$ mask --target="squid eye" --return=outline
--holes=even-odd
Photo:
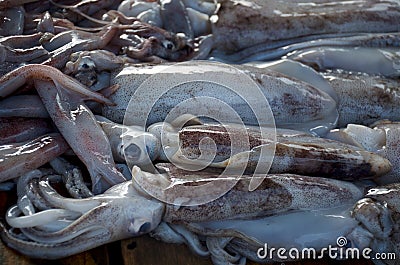
[[[130,144],[129,146],[124,149],[125,156],[130,159],[134,160],[134,161],[139,159],[141,154],[141,150],[140,147],[134,144]]]
[[[121,142],[121,144],[119,144],[117,149],[118,155],[122,158],[124,158],[124,148],[123,150],[124,146]]]
[[[162,43],[163,47],[169,50],[171,50],[175,48],[175,46],[171,41],[166,40],[162,41]]]
[[[140,220],[136,221],[136,223],[134,219],[132,219],[129,225],[128,231],[131,233],[135,234],[135,235],[147,233],[151,231],[152,227],[151,222],[144,222]]]
[[[139,233],[146,233],[150,232],[151,226],[150,222],[145,222],[147,223],[142,224],[140,228],[139,229]]]
[[[79,62],[78,66],[78,70],[86,71],[91,69],[95,69],[96,65],[95,64],[91,59],[87,57],[83,57],[81,61]]]

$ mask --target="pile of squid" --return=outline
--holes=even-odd
[[[340,236],[348,240],[342,248],[372,249],[372,253],[393,253],[400,256],[400,2],[387,0],[340,1],[210,0],[115,0],[111,1],[41,0],[2,0],[0,4],[0,180],[2,189],[16,191],[18,200],[8,211],[0,226],[2,242],[28,257],[56,259],[75,254],[111,242],[146,234],[168,243],[184,243],[196,254],[210,258],[214,264],[246,264],[246,258],[261,263],[294,260],[302,257],[261,256],[257,254],[266,242],[270,248],[315,248],[318,253],[329,245],[337,247]],[[155,104],[147,97],[141,97],[133,107],[128,105],[142,83],[155,75],[160,84],[169,78],[188,78],[192,75],[211,74],[202,66],[204,61],[232,65],[256,84],[268,102],[274,118],[273,127],[261,125],[241,97],[210,82],[194,88],[188,82],[168,91]],[[179,102],[205,96],[223,101],[241,117],[246,129],[230,121],[217,123],[189,114],[167,121],[166,117]],[[229,190],[214,200],[199,204],[190,202],[203,195],[190,188],[208,184],[211,191],[231,184]],[[151,109],[144,126],[123,122],[128,110],[133,108],[131,115],[137,118],[143,110]],[[188,62],[197,69],[193,71],[164,70],[176,62]],[[263,151],[273,146],[274,155],[265,166],[258,167]],[[200,167],[194,171],[177,165],[186,163]],[[223,76],[235,81],[236,73],[225,71]],[[376,264],[396,264],[395,260],[376,260]],[[216,147],[216,154],[209,160],[207,150]],[[157,87],[148,86],[148,96],[159,91]],[[229,172],[218,178],[229,166]],[[249,189],[254,180],[259,184]],[[228,108],[220,108],[221,116]],[[204,166],[202,159],[212,162]],[[208,146],[205,138],[214,142]],[[242,140],[249,144],[244,149]]]

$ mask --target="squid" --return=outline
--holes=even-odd
[[[3,240],[9,246],[29,256],[54,259],[74,254],[108,242],[141,235],[153,231],[160,236],[162,229],[156,230],[161,222],[169,224],[180,224],[184,227],[180,230],[185,232],[185,223],[222,222],[234,222],[243,218],[267,218],[287,212],[296,211],[310,212],[315,211],[326,211],[327,214],[338,207],[353,204],[362,197],[362,189],[351,183],[338,180],[300,176],[293,174],[271,175],[264,179],[263,184],[253,192],[248,191],[249,178],[243,176],[232,190],[218,199],[203,205],[193,206],[180,206],[164,203],[156,198],[150,196],[135,182],[135,178],[141,178],[143,174],[155,181],[165,181],[163,174],[154,174],[141,171],[138,167],[134,167],[132,171],[133,180],[116,185],[104,193],[87,199],[72,199],[63,197],[56,192],[46,180],[39,181],[39,195],[53,207],[30,215],[23,215],[17,207],[11,207],[7,214],[7,221],[12,227],[19,228],[22,234],[18,234],[2,225],[1,234]],[[175,171],[170,175],[171,181],[175,178],[188,179],[191,173],[180,174]],[[232,232],[227,231],[226,236],[245,236],[242,231]],[[213,175],[206,173],[195,177],[205,181]],[[356,222],[348,222],[346,228],[342,231],[351,230]],[[193,181],[189,181],[179,185],[189,185]],[[65,219],[65,222],[56,221]],[[195,236],[192,242],[196,242]]]

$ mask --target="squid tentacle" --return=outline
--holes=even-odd
[[[100,205],[101,203],[100,201],[91,199],[92,198],[82,199],[78,200],[64,197],[62,196],[52,188],[48,182],[44,181],[39,181],[39,188],[40,192],[45,200],[53,205],[53,207],[65,209],[79,212],[82,214],[84,214],[90,210]]]
[[[150,232],[150,236],[156,239],[164,242],[167,243],[181,244],[186,242],[183,236],[177,232],[173,230],[169,224],[165,222],[161,222],[157,227],[157,228]]]
[[[25,228],[21,229],[24,235],[34,241],[48,243],[60,243],[68,241],[90,231],[98,231],[107,230],[107,228],[103,226],[96,223],[97,220],[92,218],[87,218],[91,215],[101,215],[102,211],[107,207],[103,205],[96,208],[84,215],[80,217],[71,224],[64,228],[60,230],[50,233],[48,231],[34,228]]]
[[[208,248],[211,254],[214,264],[218,264],[222,262],[227,262],[230,264],[234,264],[241,260],[241,256],[236,253],[233,255],[229,253],[225,250],[225,248],[229,242],[234,238],[230,237],[207,237],[206,242]]]
[[[92,193],[87,187],[84,182],[81,172],[78,168],[71,164],[66,160],[60,157],[59,157],[51,161],[50,160],[50,164],[55,171],[59,174],[63,176],[63,181],[65,182],[65,186],[70,195],[74,198],[82,199],[81,198],[93,197]]]
[[[17,194],[18,198],[17,200],[17,204],[19,208],[23,213],[25,215],[30,215],[35,213],[35,209],[32,202],[31,201],[27,195],[25,189],[30,181],[35,178],[39,178],[43,176],[43,174],[40,170],[36,169],[36,170],[31,171],[26,174],[22,176],[18,179],[17,188]]]
[[[66,242],[55,244],[50,244],[34,242],[21,239],[20,237],[7,230],[3,223],[0,222],[0,235],[3,241],[10,247],[17,250],[23,254],[34,258],[57,259],[68,256],[105,244],[110,237],[110,232],[104,229],[100,230],[90,231],[78,237]]]
[[[8,224],[15,228],[32,227],[32,226],[41,225],[63,218],[74,219],[82,215],[80,213],[68,210],[60,209],[51,209],[43,211],[27,216],[18,216],[22,213],[20,209],[15,205],[8,210],[6,216],[6,220]]]
[[[39,180],[37,179],[31,179],[25,188],[25,192],[27,197],[37,209],[42,210],[46,210],[54,208],[61,208],[59,207],[54,207],[54,205],[51,201],[47,201],[43,196],[39,189]]]
[[[205,257],[210,255],[210,253],[208,250],[204,250],[204,246],[201,243],[197,235],[189,230],[185,229],[183,226],[174,224],[170,224],[170,226],[174,231],[182,236],[185,240],[187,244],[192,251],[200,256],[205,256]]]
[[[73,223],[73,220],[61,219],[43,225],[39,225],[35,227],[43,231],[48,231],[46,232],[50,233],[61,230]]]

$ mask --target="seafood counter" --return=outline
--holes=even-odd
[[[5,245],[28,257],[43,259],[60,259],[113,242],[147,234],[156,239],[170,244],[185,244],[196,255],[209,258],[213,264],[245,264],[249,261],[267,263],[326,258],[356,260],[360,256],[377,264],[399,264],[400,246],[400,2],[390,0],[332,1],[230,0],[116,0],[109,1],[42,0],[0,1],[0,189],[16,196],[0,223],[0,236]]]

